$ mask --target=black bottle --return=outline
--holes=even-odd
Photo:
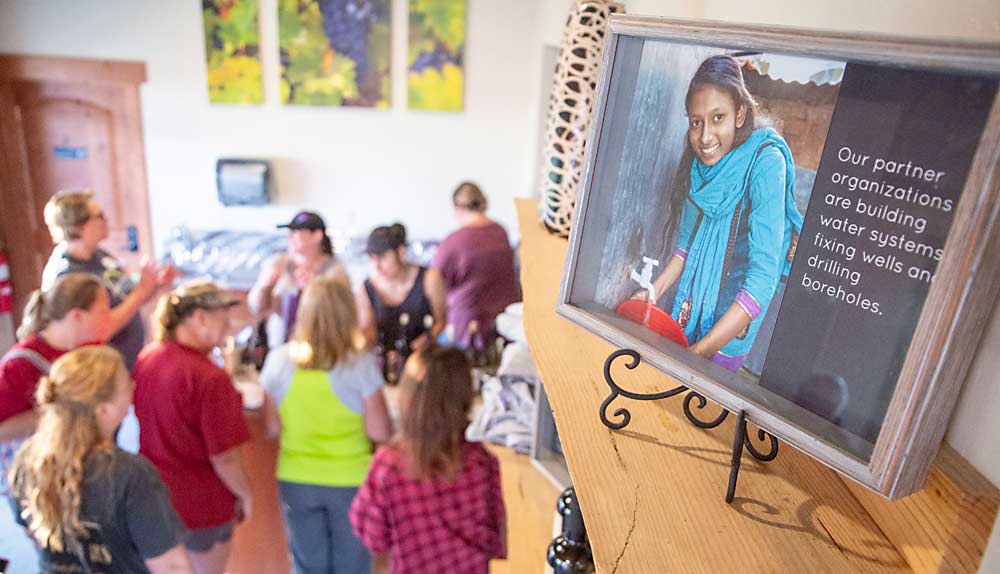
[[[467,327],[467,336],[465,350],[468,359],[472,367],[478,367],[482,366],[482,354],[479,345],[478,321],[474,320],[470,320]]]
[[[409,355],[409,343],[406,332],[410,321],[410,317],[408,313],[401,313],[399,319],[399,323],[397,335],[393,343],[394,350],[400,355],[400,358],[404,358]]]
[[[261,320],[257,324],[252,335],[245,348],[240,361],[245,364],[253,364],[259,372],[262,368],[268,352],[268,348],[269,344],[266,327],[267,320]]]
[[[591,549],[587,535],[582,513],[573,486],[561,492],[557,506],[558,513],[563,517],[561,534],[554,539],[550,545],[547,554],[547,562],[554,570],[554,574],[592,574],[596,572]]]
[[[374,352],[380,364],[383,380],[390,383],[390,378],[389,359],[387,355],[387,350],[380,340],[375,344]]]

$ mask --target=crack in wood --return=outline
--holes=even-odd
[[[630,543],[632,535],[636,527],[637,521],[637,514],[639,498],[639,487],[638,483],[635,487],[635,498],[630,527],[621,550],[616,559],[612,570],[612,574],[616,574],[620,565],[620,563]]]
[[[830,539],[833,544],[840,552],[846,556],[849,554],[837,541],[830,530],[828,529],[819,516],[816,516],[816,521],[827,535]]]
[[[614,450],[616,458],[621,468],[627,472],[628,468],[620,451],[618,447],[615,435],[613,431],[609,430],[609,434],[612,446]]]

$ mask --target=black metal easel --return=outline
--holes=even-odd
[[[640,363],[640,354],[632,349],[619,349],[607,357],[604,366],[604,379],[612,390],[602,403],[600,409],[600,420],[612,430],[619,430],[628,425],[631,419],[631,413],[625,408],[617,408],[612,415],[621,419],[618,423],[608,418],[607,411],[613,401],[619,396],[642,401],[659,400],[671,397],[687,392],[683,402],[683,410],[686,417],[692,424],[703,429],[710,429],[721,425],[731,412],[724,409],[720,415],[713,419],[706,421],[698,418],[691,406],[692,402],[699,401],[695,409],[703,409],[708,405],[705,397],[683,385],[662,392],[645,394],[631,392],[621,388],[613,379],[611,373],[612,363],[620,357],[626,356],[632,359],[624,365],[629,369],[635,369]],[[725,501],[729,503],[733,502],[744,447],[757,460],[767,462],[773,460],[778,455],[778,440],[764,429],[758,429],[758,440],[763,441],[769,439],[770,448],[765,454],[759,451],[747,435],[746,411],[739,410],[734,437],[729,481]]]

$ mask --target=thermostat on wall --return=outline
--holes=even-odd
[[[271,180],[270,165],[268,161],[245,159],[219,159],[217,163],[217,182],[218,196],[221,203],[226,206],[241,205],[263,205],[269,203]]]

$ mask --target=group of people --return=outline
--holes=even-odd
[[[515,271],[514,254],[505,229],[486,215],[487,199],[478,186],[464,181],[453,192],[454,213],[460,227],[437,246],[431,264],[425,267],[408,260],[407,229],[400,223],[375,228],[367,238],[366,251],[370,261],[370,274],[355,291],[360,328],[369,346],[375,348],[386,374],[397,375],[410,353],[438,340],[464,348],[488,346],[494,335],[494,319],[510,304],[520,300],[519,282]],[[335,278],[349,285],[351,280],[343,263],[336,258],[322,218],[316,212],[299,212],[288,224],[278,226],[290,230],[289,251],[266,260],[248,298],[250,310],[266,317],[267,340],[275,346],[286,342],[293,333],[301,292],[313,278],[322,276]]]
[[[497,460],[479,445],[463,439],[473,395],[471,366],[462,350],[436,344],[447,324],[455,325],[457,342],[470,321],[486,325],[519,294],[506,232],[485,216],[486,199],[476,185],[465,183],[452,196],[461,228],[443,241],[429,269],[407,261],[405,231],[400,224],[375,229],[367,244],[373,273],[355,292],[317,214],[303,211],[290,222],[290,251],[267,262],[248,299],[251,309],[270,318],[273,346],[259,375],[266,397],[262,408],[268,436],[279,439],[278,484],[294,572],[368,572],[373,563],[400,572],[486,572],[489,559],[505,555],[505,520]],[[44,212],[56,246],[44,272],[43,284],[26,306],[17,344],[0,361],[0,521],[17,521],[28,543],[40,549],[39,565],[13,565],[13,572],[224,572],[235,525],[253,515],[254,500],[240,450],[250,439],[241,396],[212,354],[231,330],[229,310],[242,302],[214,283],[194,280],[173,288],[178,273],[169,265],[146,264],[132,277],[99,245],[109,234],[104,214],[88,192],[64,192],[52,197]],[[401,417],[395,433],[381,389],[385,379],[374,350],[389,328],[406,328],[399,392]],[[133,405],[139,428],[139,454],[123,451],[114,441]],[[159,297],[153,317],[154,340],[147,344],[139,307]]]

